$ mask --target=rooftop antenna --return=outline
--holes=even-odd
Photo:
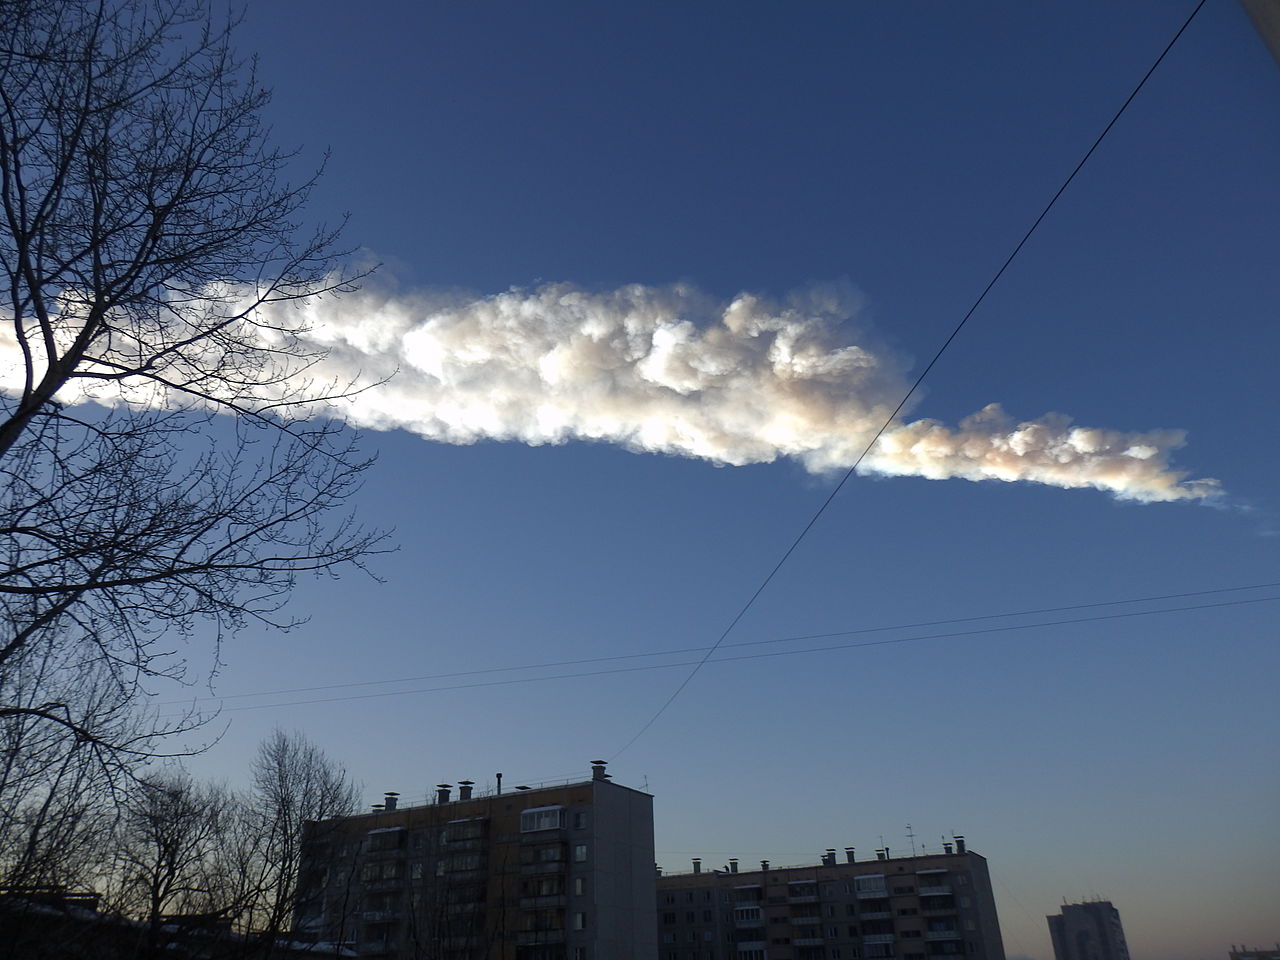
[[[910,842],[912,851],[913,858],[917,855],[914,832],[910,823],[906,824],[906,835]]]

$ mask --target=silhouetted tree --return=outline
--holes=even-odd
[[[250,619],[288,625],[278,614],[298,575],[356,567],[381,541],[342,513],[368,464],[339,426],[306,419],[308,405],[349,388],[315,383],[309,374],[320,355],[306,343],[296,312],[264,312],[262,306],[348,288],[351,278],[335,271],[332,229],[303,230],[299,219],[315,178],[291,185],[284,176],[291,157],[270,145],[261,117],[269,96],[231,49],[232,23],[218,24],[202,0],[0,0],[0,311],[7,328],[0,335],[0,690],[7,696],[53,650],[61,671],[102,667],[111,673],[118,702],[127,702],[150,678],[184,678],[185,661],[161,635],[187,635],[203,623],[215,640]],[[64,673],[38,673],[40,686],[0,702],[0,725],[44,722],[78,744],[146,754],[155,736],[191,727],[187,716],[124,735],[88,701],[68,697]]]
[[[255,859],[258,899],[250,923],[269,941],[292,928],[294,914],[309,907],[299,896],[304,843],[324,839],[316,834],[316,826],[328,819],[355,813],[359,793],[342,768],[300,734],[276,730],[260,747],[251,767],[252,785],[249,809],[253,833],[259,845]],[[307,895],[323,896],[321,888],[307,888]]]

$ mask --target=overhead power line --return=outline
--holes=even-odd
[[[1107,621],[1280,601],[1280,596],[1268,596],[1147,610],[1131,611],[1030,623],[983,627],[967,630],[823,645],[796,650],[786,650],[715,657],[712,664],[732,663],[878,646],[895,645],[923,641],[978,636],[1067,625]],[[668,663],[635,665],[569,673],[487,680],[408,690],[385,691],[222,707],[224,713],[375,699],[488,687],[506,686],[555,680],[574,679],[685,667],[709,662],[705,658]]]
[[[698,646],[523,664],[482,668],[423,675],[273,689],[161,702],[157,706],[195,705],[212,702],[223,704],[232,700],[298,695],[326,691],[450,679],[499,673],[539,670],[600,663],[663,657],[706,652],[707,646]],[[1032,616],[1070,611],[1156,602],[1280,587],[1280,581],[1103,601],[1095,601],[1023,610],[856,628],[722,644],[725,649],[827,639],[840,637]]]
[[[676,700],[755,603],[809,533],[856,471],[863,460],[892,423],[1006,271],[1057,202],[1143,88],[1165,57],[1190,25],[1207,0],[1200,0],[1134,88],[1060,186],[918,376],[899,402],[817,510],[707,651],[658,709],[610,759],[616,759],[642,737]]]

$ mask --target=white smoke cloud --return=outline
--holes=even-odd
[[[813,287],[778,303],[744,293],[723,304],[686,285],[663,287],[632,285],[601,294],[564,283],[475,298],[429,294],[393,296],[373,289],[296,304],[267,306],[272,324],[305,326],[307,338],[330,352],[310,375],[343,383],[356,379],[377,384],[328,410],[359,428],[408,430],[430,440],[463,444],[488,439],[540,444],[585,440],[615,443],[632,450],[704,459],[735,466],[792,457],[814,473],[848,469],[888,417],[908,386],[905,363],[855,329],[857,297],[845,287]],[[1220,490],[1215,480],[1191,480],[1170,466],[1170,454],[1185,441],[1181,430],[1129,432],[1075,426],[1058,413],[1015,423],[994,403],[950,428],[932,420],[895,421],[862,463],[861,472],[885,475],[1035,482],[1065,488],[1093,487],[1123,499],[1151,502],[1210,498]]]

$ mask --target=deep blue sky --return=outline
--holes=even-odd
[[[747,289],[776,297],[814,282],[849,281],[879,337],[920,365],[931,355],[1186,15],[1190,2],[687,4],[278,2],[253,5],[240,41],[276,94],[269,116],[279,141],[331,159],[312,206],[318,217],[351,213],[345,239],[385,263],[378,285],[462,288],[479,295],[555,280],[596,290],[685,280],[722,299]],[[1122,911],[1135,960],[1190,960],[1275,936],[1277,823],[1276,604],[1258,604],[711,665],[611,769],[620,781],[654,791],[660,861],[677,870],[694,857],[812,863],[826,846],[904,849],[907,822],[925,845],[958,831],[991,860],[1008,952],[1050,957],[1043,917],[1064,897],[1109,896]],[[1280,581],[1276,478],[1277,253],[1280,237],[1280,73],[1235,2],[1211,1],[928,380],[916,413],[951,423],[995,400],[1020,418],[1057,410],[1087,424],[1126,430],[1187,429],[1179,466],[1223,481],[1227,506],[1119,503],[1098,492],[990,482],[855,479],[729,639],[730,643]],[[294,612],[313,620],[287,637],[251,630],[225,647],[222,695],[703,646],[714,640],[833,486],[790,463],[731,468],[589,444],[446,446],[394,431],[365,437],[381,458],[358,507],[368,523],[396,526],[400,552],[374,563],[383,585],[355,578],[299,588]],[[530,781],[584,773],[589,759],[615,756],[685,675],[667,670],[227,712],[232,727],[196,770],[238,781],[252,745],[276,724],[303,730],[365,781],[371,799],[389,788],[420,797],[437,781]],[[331,695],[422,689],[465,679],[334,690]],[[228,701],[228,707],[314,698],[313,693]],[[1182,602],[1277,596],[1264,590]]]

